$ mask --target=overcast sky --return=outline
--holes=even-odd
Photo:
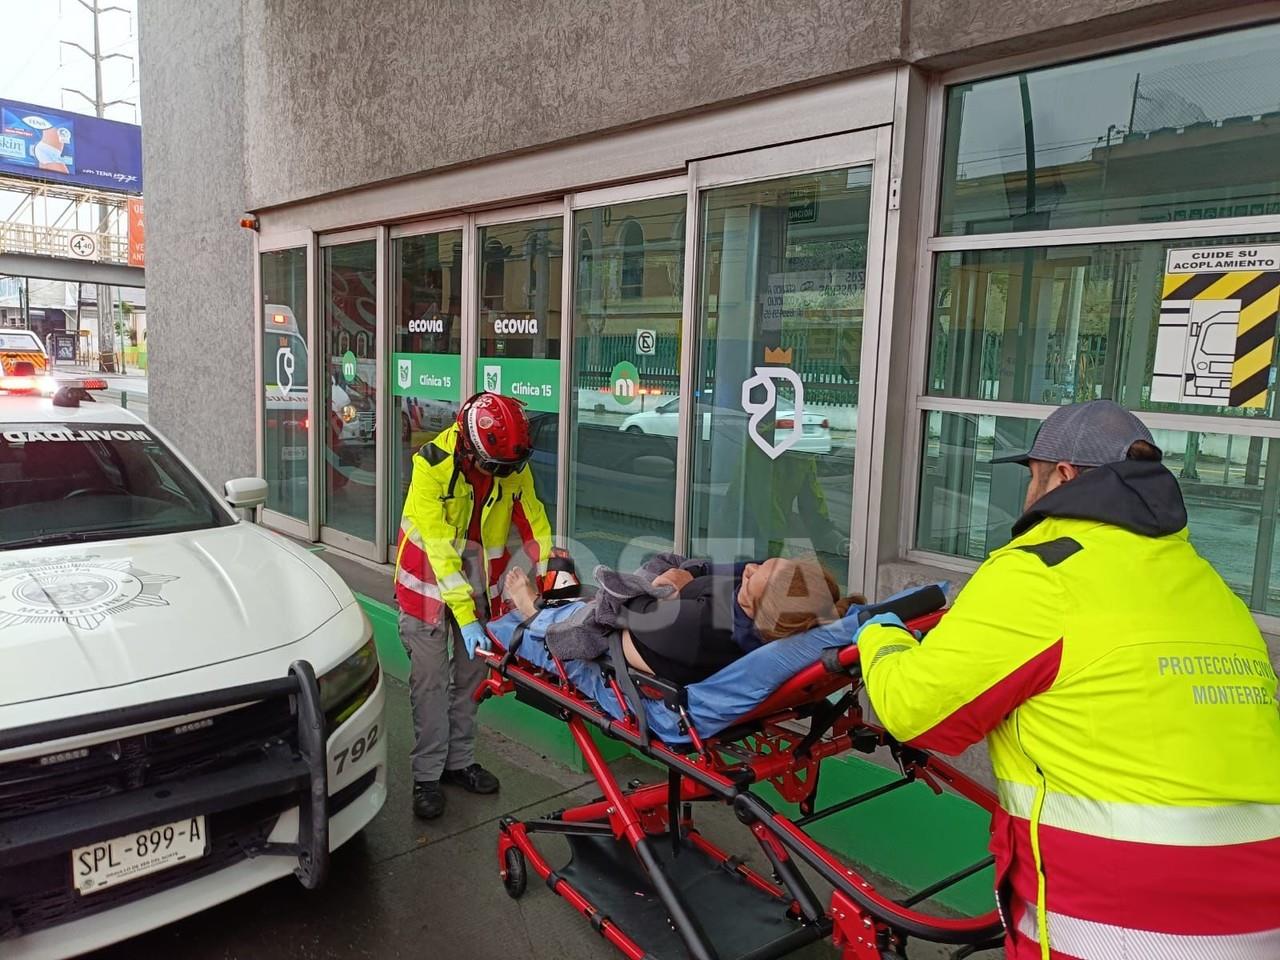
[[[93,115],[94,105],[79,95],[62,91],[64,87],[78,89],[89,97],[94,97],[94,73],[91,59],[73,47],[63,46],[60,40],[75,41],[91,51],[93,46],[92,15],[76,0],[0,0],[0,21],[3,25],[5,55],[0,61],[0,97],[20,100],[42,106]],[[128,12],[106,12],[99,15],[101,53],[119,53],[135,57],[134,61],[117,58],[103,62],[103,99],[138,101],[136,7],[139,0],[98,0],[99,6],[124,7]],[[128,122],[141,122],[139,108],[121,103],[106,110],[107,118]]]

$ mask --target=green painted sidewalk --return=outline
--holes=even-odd
[[[985,857],[990,818],[983,810],[949,792],[936,797],[926,785],[918,782],[812,825],[810,834],[829,847],[910,890],[918,890]],[[491,698],[481,706],[481,723],[580,774],[587,770],[565,723],[517,701],[514,696]],[[898,779],[899,773],[852,756],[828,760],[822,767],[819,808]],[[384,670],[401,680],[408,679],[409,659],[399,640],[396,609],[368,596],[357,594],[371,621]],[[992,908],[993,871],[989,867],[946,891],[938,900],[949,908],[965,913],[982,913]],[[648,763],[624,746],[593,729],[592,733],[610,763],[628,757]],[[796,807],[783,801],[773,788],[764,784],[759,792],[778,808],[798,816]],[[655,779],[662,775],[653,767]]]

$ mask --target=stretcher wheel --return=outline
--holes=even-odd
[[[527,872],[525,859],[523,853],[517,848],[513,846],[508,848],[504,856],[504,862],[505,874],[503,878],[503,884],[507,894],[513,899],[519,899],[525,893],[527,886]]]

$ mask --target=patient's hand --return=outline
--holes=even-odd
[[[523,617],[528,618],[533,616],[537,611],[537,592],[524,570],[517,568],[513,568],[506,573],[504,580],[504,592],[509,600]]]
[[[694,579],[689,571],[678,568],[672,568],[654,578],[652,582],[653,586],[666,585],[672,587],[674,597],[686,585]]]

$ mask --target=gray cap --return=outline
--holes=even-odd
[[[992,463],[1017,463],[1028,465],[1030,461],[1067,462],[1075,465],[1092,467],[1125,460],[1132,444],[1139,440],[1155,446],[1151,433],[1136,416],[1112,401],[1102,399],[1060,407],[1043,422],[1029,451],[995,458]]]

